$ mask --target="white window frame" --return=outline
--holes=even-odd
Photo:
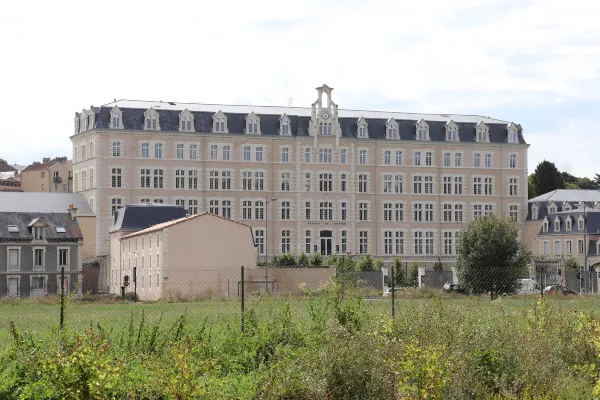
[[[22,260],[21,261],[22,252],[21,247],[13,246],[8,246],[7,249],[7,272],[18,272],[21,270]],[[10,258],[9,260],[11,250],[16,250],[17,252],[17,267],[10,267]]]
[[[66,261],[65,270],[69,270],[71,267],[70,259],[71,257],[71,251],[70,247],[58,247],[56,248],[57,254],[57,260],[56,264],[57,266],[57,270],[60,271],[62,266],[64,266],[60,264],[60,256],[61,250],[66,250],[67,252]]]
[[[30,275],[30,297],[35,297],[47,295],[48,285],[48,275],[40,274],[36,274],[34,275]],[[33,279],[35,279],[36,278],[44,278],[44,285],[43,289],[37,289],[33,289]],[[36,290],[36,296],[33,296],[34,292],[34,290]]]
[[[47,250],[46,247],[40,246],[35,246],[33,247],[32,248],[32,254],[33,258],[32,267],[33,271],[45,271],[46,267]],[[40,266],[36,265],[36,250],[42,250],[42,265]]]
[[[7,297],[12,298],[20,298],[21,296],[21,275],[7,275],[6,278],[6,293]],[[17,294],[14,296],[10,296],[9,293],[9,283],[11,279],[16,279],[17,281]]]
[[[65,280],[67,281],[65,290],[64,292],[65,296],[69,294],[70,289],[71,285],[71,275],[69,274],[65,274]],[[61,276],[60,274],[56,276],[57,282],[57,286],[56,284],[57,291],[56,295],[60,297],[61,283]]]

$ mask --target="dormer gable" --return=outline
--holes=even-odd
[[[593,207],[593,209],[600,210],[600,201],[596,201],[598,202],[594,202]]]
[[[284,113],[280,118],[280,135],[285,136],[291,136],[291,122],[289,117]]]
[[[567,201],[565,201],[562,206],[562,210],[564,211],[568,211],[572,210],[572,204]]]
[[[475,138],[476,142],[489,142],[489,127],[482,121],[481,121],[476,125],[475,132]]]
[[[584,231],[585,229],[585,217],[582,215],[580,215],[578,219],[578,230],[580,231]]]
[[[253,112],[252,112],[246,116],[246,126],[245,133],[250,134],[261,134],[260,123],[260,118]]]
[[[561,221],[559,217],[557,215],[554,219],[554,230],[555,232],[559,232],[561,228]]]
[[[179,131],[186,132],[193,132],[194,130],[194,116],[192,112],[191,113],[188,109],[184,109],[179,115]]]
[[[145,117],[144,130],[160,130],[160,126],[159,115],[158,111],[156,110],[152,107],[150,107],[144,114]]]
[[[33,240],[45,240],[46,236],[46,232],[45,231],[48,226],[46,222],[41,218],[35,218],[28,224],[28,228],[31,232],[33,237]]]
[[[123,123],[122,112],[119,107],[116,105],[111,109],[110,114],[110,129],[124,129],[123,127]]]
[[[368,124],[365,118],[361,116],[356,122],[357,126],[357,138],[368,138],[369,136],[368,128]]]
[[[572,216],[569,215],[565,220],[565,230],[567,231],[571,231],[572,229],[573,220]]]
[[[228,133],[227,120],[227,118],[225,114],[220,110],[213,115],[213,133]]]
[[[557,206],[555,202],[550,202],[548,205],[548,214],[555,214],[558,210]]]
[[[507,142],[510,143],[518,143],[518,126],[513,122],[512,122],[507,125]]]
[[[533,203],[531,207],[532,214],[531,219],[533,220],[537,220],[539,216],[539,205],[538,207],[537,203]]]
[[[548,232],[549,228],[549,221],[548,217],[544,217],[544,219],[542,223],[542,228],[543,232]]]
[[[386,139],[398,139],[400,138],[399,133],[399,127],[397,121],[392,117],[391,116],[386,123]]]
[[[429,126],[427,122],[423,119],[420,119],[415,126],[416,128],[416,140],[424,141],[428,141],[429,139]]]
[[[452,120],[451,120],[446,123],[445,127],[446,133],[446,141],[458,142],[459,140],[458,129],[458,125]]]

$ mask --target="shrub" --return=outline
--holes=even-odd
[[[305,253],[302,253],[299,257],[297,263],[299,267],[309,267],[310,263],[308,258]]]

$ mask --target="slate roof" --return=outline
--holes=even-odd
[[[5,172],[12,172],[16,171],[16,168],[15,168],[2,160],[1,162],[0,160],[0,173]]]
[[[593,202],[600,201],[600,190],[565,189],[558,189],[536,197],[529,200],[530,203],[535,202],[548,202],[552,201],[559,202],[581,202],[579,201]]]
[[[186,217],[186,210],[181,206],[150,203],[144,204],[137,204],[127,205],[119,209],[115,214],[112,226],[110,232],[123,231],[136,231],[148,228],[154,225]]]
[[[69,208],[71,204],[78,209],[76,215],[80,217],[95,216],[88,202],[83,193],[54,193],[32,192],[0,192],[0,212],[28,212],[51,213],[64,213]]]
[[[544,217],[540,221],[540,227],[539,236],[565,235],[575,235],[579,234],[583,235],[584,232],[577,229],[578,220],[580,216],[585,215],[586,221],[586,233],[591,235],[596,234],[600,234],[600,210],[596,209],[587,209],[585,213],[580,209],[577,210],[565,211],[547,215],[549,223],[548,232],[543,232],[542,225]],[[572,217],[573,224],[571,232],[566,230],[566,221],[569,216]],[[554,221],[557,216],[560,220],[560,231],[554,231]]]
[[[183,103],[128,100],[119,100],[100,107],[94,107],[95,119],[95,128],[107,130],[110,126],[110,111],[117,105],[122,112],[122,122],[125,130],[144,130],[145,111],[152,107],[158,112],[161,131],[179,131],[179,114],[187,108],[194,116],[194,132],[211,133],[213,124],[213,115],[220,110],[226,114],[229,134],[244,134],[247,115],[253,112],[259,116],[261,134],[268,136],[279,135],[279,119],[284,113],[289,117],[291,136],[308,136],[308,129],[312,108],[261,106]],[[362,116],[367,120],[370,139],[385,139],[386,133],[385,127],[388,120],[393,117],[398,123],[401,140],[414,140],[416,135],[416,123],[422,119],[429,123],[430,141],[445,141],[445,125],[451,120],[457,124],[460,142],[475,142],[475,127],[481,120],[489,126],[490,143],[507,143],[507,129],[509,122],[492,118],[474,115],[442,114],[417,114],[396,112],[351,110],[339,109],[338,118],[343,137],[352,138],[357,136],[357,122]],[[526,144],[521,127],[517,125],[519,136],[519,143]],[[151,135],[154,131],[144,131]]]
[[[77,221],[72,219],[68,213],[39,213],[17,212],[0,212],[0,241],[29,241],[33,240],[32,230],[29,226],[35,219],[39,218],[45,222],[47,226],[45,233],[47,241],[76,241],[83,238]],[[17,225],[19,233],[12,233],[8,232],[8,225]],[[56,232],[56,226],[63,226],[67,232],[63,233]]]
[[[136,232],[123,237],[122,239],[128,238],[161,230],[168,227],[193,219],[198,218],[209,215],[218,218],[225,220],[229,222],[238,224],[246,227],[251,229],[251,226],[234,220],[229,219],[207,212],[202,213],[188,216],[174,220],[154,225],[148,228]]]

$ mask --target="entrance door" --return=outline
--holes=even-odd
[[[17,278],[9,278],[8,281],[8,296],[11,297],[19,297],[18,288],[19,279]]]
[[[321,249],[321,255],[326,256],[328,256],[332,254],[332,231],[321,231],[320,233]]]

